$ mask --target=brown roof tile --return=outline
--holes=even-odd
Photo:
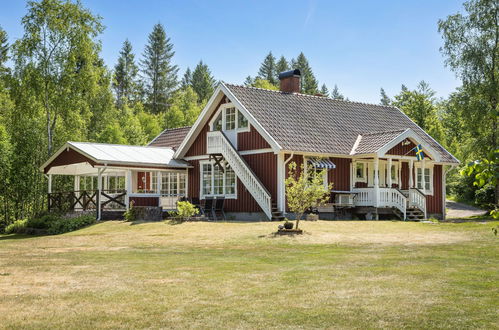
[[[188,133],[191,127],[179,127],[181,128],[166,129],[154,139],[149,143],[149,146],[162,147],[169,147],[175,150],[178,148]]]

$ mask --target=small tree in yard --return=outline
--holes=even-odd
[[[301,165],[299,169],[294,161],[289,164],[289,177],[285,180],[287,201],[290,211],[296,213],[296,224],[295,228],[298,230],[299,222],[306,210],[312,207],[323,205],[329,198],[330,191],[332,188],[332,183],[327,187],[324,186],[323,181],[324,171],[316,171],[313,166]]]

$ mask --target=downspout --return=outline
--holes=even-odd
[[[446,220],[446,177],[447,173],[455,166],[450,165],[452,166],[445,167],[443,164],[442,183],[442,220]]]
[[[294,156],[294,152],[291,152],[290,156],[286,159],[284,161],[283,166],[284,164],[284,169],[283,176],[281,184],[283,185],[283,192],[281,204],[282,206],[282,210],[285,215],[286,211],[286,207],[285,186],[286,170],[286,166],[291,160]]]

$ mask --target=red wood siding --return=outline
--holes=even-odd
[[[95,165],[96,163],[90,159],[77,152],[72,149],[67,149],[60,153],[45,169],[44,167],[44,171],[46,174],[51,167],[66,165],[74,164],[78,163],[87,162],[92,165]]]
[[[442,202],[443,204],[442,197],[442,165],[435,165],[433,171],[433,196],[428,195],[426,198],[427,210],[427,215],[434,214],[442,214]]]
[[[248,165],[255,173],[262,183],[270,193],[273,199],[275,199],[277,195],[277,155],[270,153],[263,153],[261,154],[246,155],[242,157],[247,161]],[[238,178],[237,183],[237,199],[227,199],[225,203],[225,210],[229,212],[261,212],[262,210],[243,184]],[[193,168],[189,170],[189,197],[200,198],[200,168],[198,160],[189,161]]]
[[[351,159],[347,158],[330,158],[332,162],[336,165],[336,168],[328,171],[328,183],[333,183],[333,190],[337,190],[348,191],[350,190],[350,169]]]
[[[416,156],[415,151],[411,149],[416,148],[416,145],[410,141],[410,144],[406,145],[402,145],[402,142],[401,142],[392,148],[386,153],[392,155],[397,155]],[[425,153],[424,152],[425,157],[428,158],[430,157]]]
[[[238,133],[238,150],[243,151],[243,150],[266,149],[272,147],[268,143],[259,133],[252,125],[249,132],[244,132]]]
[[[223,97],[222,99],[217,106],[216,110],[212,113],[208,119],[207,124],[203,127],[201,131],[195,139],[186,154],[186,156],[192,156],[205,155],[206,153],[206,134],[209,130],[209,123],[218,109],[221,105],[228,102],[228,101],[227,97]]]
[[[130,202],[134,202],[134,206],[158,206],[159,204],[159,198],[157,197],[130,197]]]
[[[401,189],[404,190],[408,190],[409,188],[409,164],[406,162],[402,162],[401,177]]]

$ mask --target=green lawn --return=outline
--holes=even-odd
[[[41,237],[0,236],[0,327],[15,328],[260,328],[499,328],[499,238],[492,234],[491,228],[499,223],[432,224],[405,222],[319,222],[301,222],[306,234],[301,237],[273,237],[269,235],[276,227],[277,223],[186,223],[182,224],[106,222],[69,234]]]

